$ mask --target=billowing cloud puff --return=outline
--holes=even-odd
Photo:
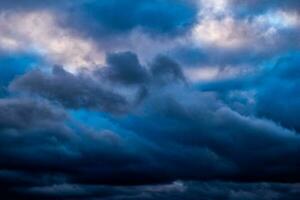
[[[300,178],[296,167],[299,163],[294,158],[299,152],[300,139],[296,133],[280,126],[269,120],[243,116],[226,105],[213,94],[199,91],[173,80],[174,77],[182,78],[179,66],[166,58],[159,57],[150,67],[153,78],[163,76],[172,78],[173,84],[158,86],[157,82],[152,86],[148,86],[149,93],[137,107],[131,107],[130,113],[120,118],[113,115],[108,115],[111,123],[115,124],[114,132],[103,130],[99,132],[85,126],[83,121],[79,120],[81,125],[68,126],[60,120],[56,122],[52,128],[48,128],[44,137],[59,134],[58,142],[51,143],[50,155],[65,156],[68,161],[56,165],[51,159],[46,162],[54,168],[57,173],[62,173],[67,178],[63,182],[86,184],[142,184],[180,180],[199,180],[216,179],[242,181],[296,181]],[[83,74],[73,75],[57,66],[51,74],[39,71],[30,72],[12,83],[11,90],[18,92],[26,91],[48,99],[56,105],[61,105],[74,109],[83,109],[108,111],[118,108],[119,103],[125,103],[119,100],[120,96],[106,91],[93,75],[87,77]],[[27,135],[21,131],[19,136],[25,139],[30,136],[34,142],[44,143],[41,137],[35,138],[37,128],[42,131],[38,118],[34,118],[37,122],[26,123],[29,127],[24,130]],[[138,63],[137,58],[134,54],[127,52],[108,56],[108,64],[114,64],[113,57],[118,61],[121,57],[125,63],[141,67]],[[12,122],[21,107],[17,106],[7,110]],[[12,138],[7,129],[17,130],[17,128],[4,121],[7,125],[4,137]],[[285,162],[276,159],[279,155],[285,157]],[[43,167],[37,163],[31,163],[31,167]],[[126,174],[125,178],[120,176],[115,177],[115,173]],[[81,175],[73,175],[72,170],[79,171]],[[9,156],[19,156],[18,152],[12,152]],[[48,168],[43,168],[41,173],[48,173]],[[123,162],[131,165],[131,167],[121,166]],[[47,114],[46,117],[52,121],[52,114]],[[24,149],[30,148],[24,142]],[[22,166],[22,159],[17,164]],[[5,150],[2,155],[8,156]],[[71,118],[69,123],[75,123]],[[35,159],[33,154],[29,159]],[[62,152],[61,148],[68,148]]]
[[[22,77],[16,80],[11,86],[11,90],[16,91],[28,91],[29,93],[38,94],[45,97],[49,98],[71,108],[78,108],[82,107],[87,108],[92,108],[102,110],[122,111],[126,106],[127,102],[123,97],[102,87],[100,82],[92,79],[94,77],[85,76],[84,74],[80,75],[74,75],[66,71],[62,67],[57,66],[53,69],[51,74],[46,74],[38,70],[30,72]]]
[[[146,94],[147,87],[151,87],[156,81],[170,83],[176,81],[185,81],[184,76],[178,64],[166,57],[162,56],[157,57],[151,65],[147,69],[140,64],[136,55],[130,52],[121,52],[107,55],[107,67],[101,68],[90,73],[86,71],[76,74],[65,71],[61,66],[55,66],[50,73],[39,70],[34,70],[29,72],[24,75],[19,77],[12,81],[9,88],[13,92],[23,92],[48,98],[70,108],[84,108],[108,111],[111,112],[125,112],[141,98]],[[129,101],[131,95],[122,95],[124,92],[113,88],[115,82],[125,86],[138,86],[139,91],[135,92],[138,99]]]
[[[57,108],[53,108],[46,102],[36,102],[30,99],[25,98],[23,99],[12,98],[10,99],[1,99],[0,103],[1,111],[0,115],[1,119],[0,126],[1,130],[6,129],[12,128],[21,130],[29,127],[33,127],[38,126],[41,124],[47,124],[50,122],[57,122],[64,119],[66,117],[63,111]]]
[[[112,82],[119,82],[123,84],[138,84],[147,82],[148,76],[149,76],[146,70],[139,62],[137,55],[136,55],[131,52],[122,52],[124,53],[109,54],[107,57],[107,63],[109,66],[105,75],[103,76],[107,76]]]

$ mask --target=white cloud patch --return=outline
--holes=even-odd
[[[193,31],[193,36],[196,41],[203,44],[226,48],[238,48],[246,45],[250,41],[251,37],[247,24],[238,22],[230,17],[226,17],[222,19],[217,19],[207,18],[202,20],[201,23],[196,26]]]
[[[204,46],[229,49],[242,49],[249,48],[255,51],[264,51],[266,47],[275,46],[280,41],[284,40],[285,36],[280,33],[281,29],[294,29],[299,27],[300,21],[300,17],[299,12],[283,10],[271,10],[264,14],[253,17],[237,18],[234,14],[232,9],[230,9],[230,1],[226,0],[214,0],[210,1],[201,1],[202,8],[199,12],[199,23],[192,29],[192,39],[200,46]]]
[[[218,76],[220,69],[216,67],[203,67],[199,68],[189,68],[185,70],[185,74],[191,81],[195,82],[202,81],[206,81],[215,79]]]
[[[224,80],[252,74],[256,72],[256,70],[260,70],[259,69],[253,68],[247,65],[233,66],[227,65],[229,66],[222,66],[224,67],[218,66],[206,66],[191,68],[186,68],[184,71],[185,75],[193,82],[203,82],[219,80]]]
[[[228,14],[229,10],[228,9],[229,4],[228,0],[211,0],[209,1],[205,0],[201,0],[200,2],[201,6],[201,10],[200,15],[204,16],[213,15]]]
[[[45,57],[49,64],[57,64],[64,65],[68,70],[73,71],[80,67],[87,67],[94,65],[103,64],[104,60],[103,52],[98,49],[91,40],[81,38],[78,36],[71,33],[70,31],[59,26],[55,22],[55,18],[52,13],[44,11],[33,11],[31,12],[4,12],[0,14],[0,48],[5,51],[18,52],[33,52],[41,55]]]
[[[300,25],[300,17],[299,13],[291,11],[288,11],[278,10],[276,11],[272,11],[256,17],[256,22],[259,23],[264,24],[277,29],[286,28],[291,28],[296,27]]]

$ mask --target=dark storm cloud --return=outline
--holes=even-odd
[[[121,190],[121,196],[114,196],[118,191],[109,192],[113,185],[136,185],[170,183],[177,180],[212,180],[217,179],[229,181],[255,182],[270,181],[299,182],[300,176],[297,167],[300,163],[295,157],[300,153],[300,139],[297,134],[281,127],[271,121],[244,116],[232,110],[213,94],[200,91],[181,83],[183,76],[179,66],[166,57],[159,57],[145,68],[140,65],[136,56],[128,53],[118,53],[108,59],[108,68],[112,67],[113,72],[119,72],[119,67],[128,67],[127,63],[134,65],[130,70],[137,71],[141,69],[151,77],[147,86],[148,92],[143,101],[131,110],[130,114],[120,117],[106,116],[114,129],[96,130],[90,127],[87,121],[77,121],[55,104],[59,102],[66,107],[95,110],[107,109],[107,96],[103,97],[103,88],[96,76],[99,72],[93,75],[82,73],[75,75],[68,72],[59,67],[55,67],[52,72],[32,71],[16,79],[9,87],[16,92],[30,92],[31,104],[19,97],[15,100],[3,99],[3,116],[2,121],[0,154],[3,159],[0,163],[1,169],[9,170],[1,181],[5,188],[4,196],[12,197],[16,195],[31,196],[38,198],[56,197],[61,199],[92,198],[95,191],[87,189],[89,185],[99,186],[106,185],[108,194],[99,189],[99,198],[120,198],[128,193]],[[172,84],[152,85],[152,79],[157,84],[157,79],[171,81]],[[281,72],[282,68],[277,70],[285,77],[292,77],[296,73]],[[14,173],[20,174],[20,181],[13,182]],[[83,189],[72,189],[68,185],[82,185]],[[88,98],[97,99],[97,104],[89,104]],[[117,78],[123,83],[128,77],[124,75]],[[36,98],[35,94],[50,100],[50,102]],[[157,192],[148,197],[159,198]],[[116,67],[119,63],[120,59],[125,62],[121,65]],[[135,80],[130,71],[130,80]],[[133,85],[140,86],[139,80]],[[41,180],[34,177],[46,177]],[[100,119],[98,127],[103,123]],[[176,199],[178,195],[171,197]]]
[[[44,103],[39,100],[13,99],[1,99],[1,103],[0,134],[1,142],[0,154],[1,158],[0,165],[1,166],[0,175],[1,193],[2,197],[10,199],[18,196],[17,200],[27,196],[20,197],[18,189],[37,186],[37,187],[48,186],[55,184],[63,184],[68,181],[94,183],[92,182],[113,183],[125,183],[134,182],[138,183],[144,179],[146,180],[151,179],[150,175],[142,176],[141,172],[136,172],[140,167],[144,166],[142,160],[148,160],[135,152],[134,144],[134,140],[127,135],[126,140],[111,131],[103,131],[97,132],[70,122],[65,115],[64,111],[46,102]],[[113,171],[121,174],[127,172],[128,177],[117,177],[113,176]],[[142,155],[146,156],[147,154],[144,150]],[[64,123],[68,121],[70,127]],[[134,165],[134,169],[127,168]],[[129,175],[133,178],[129,181]],[[129,145],[127,140],[131,141]]]
[[[107,57],[106,61],[109,67],[105,70],[107,70],[104,75],[105,76],[113,82],[119,82],[122,84],[140,84],[145,83],[149,80],[149,75],[145,68],[140,64],[136,54],[135,54],[131,52],[119,52],[121,53],[108,54]]]
[[[187,45],[173,54],[171,58],[160,54],[159,48],[156,57],[150,62],[142,64],[134,52],[108,53],[105,66],[96,70],[85,70],[71,73],[61,67],[34,69],[28,67],[37,61],[30,56],[0,57],[0,85],[10,89],[0,99],[0,196],[5,199],[33,199],[84,200],[105,199],[109,200],[126,199],[158,199],[217,200],[221,199],[236,200],[296,200],[299,196],[300,175],[299,171],[300,133],[299,54],[282,56],[274,67],[267,65],[250,74],[193,85],[175,60],[193,65],[234,65],[247,64],[253,68],[258,68],[258,64],[280,55],[287,50],[291,51],[299,47],[297,40],[299,31],[295,28],[277,31],[281,38],[261,51],[256,51],[255,44],[238,49],[225,50],[217,47],[195,47]],[[96,40],[106,40],[114,46],[114,40],[107,39],[137,30],[146,32],[152,36],[174,36],[189,31],[196,21],[198,12],[193,1],[171,0],[104,0],[66,1],[54,2],[29,0],[20,2],[14,1],[0,1],[0,10],[52,9],[55,13],[59,24],[79,35]],[[247,16],[275,8],[294,9],[299,5],[293,1],[255,2],[234,1],[233,12],[246,12]],[[253,91],[253,108],[238,94]],[[233,106],[236,102],[242,104],[248,112],[241,112]],[[241,9],[240,4],[255,8],[253,12]],[[80,112],[87,113],[80,117]],[[237,97],[231,94],[237,92]]]
[[[160,55],[154,60],[150,67],[150,70],[152,74],[154,80],[159,82],[160,84],[169,83],[167,82],[181,81],[185,82],[185,78],[182,71],[180,67],[176,62],[169,58],[165,56]]]
[[[0,99],[0,130],[11,128],[18,129],[23,129],[27,127],[35,126],[39,124],[47,123],[53,121],[59,121],[65,118],[64,114],[61,110],[52,108],[47,102],[37,101],[33,101],[30,99],[25,99],[14,98],[10,99]]]
[[[103,69],[97,70],[96,73],[104,79],[108,79],[112,83],[119,83],[125,85],[149,85],[156,84],[160,87],[165,84],[176,82],[186,82],[185,77],[179,64],[172,59],[164,55],[159,55],[154,58],[146,67],[142,66],[139,61],[137,55],[131,52],[118,52],[114,53],[108,54],[106,59],[107,67]]]
[[[177,81],[184,79],[180,68],[177,64],[165,57],[160,56],[149,65],[149,72],[145,70],[154,82],[164,80],[171,81],[172,84],[161,86],[152,86],[151,81],[147,86],[148,93],[143,102],[131,108],[131,114],[122,118],[111,118],[112,122],[120,126],[117,130],[121,132],[128,130],[142,138],[139,142],[129,141],[131,145],[139,147],[132,158],[136,164],[132,169],[117,169],[115,164],[125,162],[128,158],[124,154],[114,154],[114,147],[106,146],[103,150],[98,144],[97,140],[83,139],[89,144],[87,150],[84,144],[71,142],[71,146],[83,147],[85,157],[80,162],[84,165],[92,162],[94,167],[90,167],[88,171],[75,159],[78,170],[84,175],[71,177],[77,182],[88,183],[128,184],[167,181],[179,179],[187,180],[192,179],[212,179],[216,178],[243,181],[297,181],[300,177],[295,167],[300,163],[293,158],[299,153],[300,138],[292,132],[281,127],[270,121],[243,116],[232,110],[213,94],[197,91]],[[119,105],[123,108],[124,102],[119,100],[122,96],[104,90],[99,83],[103,82],[96,77],[83,74],[74,75],[65,71],[61,67],[57,67],[49,74],[39,71],[32,71],[14,81],[10,86],[13,91],[26,91],[49,99],[71,108],[83,108],[97,110],[115,111]],[[118,73],[121,67],[130,67],[129,80],[134,80],[135,73],[143,69],[135,55],[127,52],[110,55],[108,61],[113,73]],[[129,180],[111,175],[115,168],[117,173],[125,172],[133,177]],[[125,73],[117,80],[128,81],[128,77]],[[107,155],[116,156],[117,160],[105,159]],[[277,159],[278,155],[285,157],[285,163]],[[103,157],[104,162],[96,161],[98,156]],[[105,165],[110,168],[109,173],[104,173],[106,170]],[[154,147],[145,147],[148,141]],[[119,63],[122,59],[122,65],[116,67]],[[253,163],[250,169],[247,163]],[[139,80],[135,83],[139,87]],[[97,168],[101,164],[103,169]],[[147,142],[139,144],[142,140]],[[98,153],[100,147],[102,153]],[[100,181],[97,177],[102,177]],[[152,172],[147,171],[151,168]],[[125,156],[125,160],[121,157]],[[168,169],[167,173],[164,169]]]
[[[70,119],[66,114],[64,110],[46,101],[38,99],[10,98],[1,99],[0,106],[1,110],[0,117],[0,130],[1,146],[0,151],[1,159],[0,164],[2,172],[1,177],[1,184],[12,183],[10,190],[25,182],[28,186],[33,185],[39,186],[70,182],[86,183],[121,184],[135,184],[163,180],[164,175],[155,177],[155,170],[149,174],[144,172],[144,170],[150,172],[150,165],[149,148],[146,142],[128,133],[124,137],[118,134],[122,134],[125,130],[119,129],[119,133],[115,133],[108,130],[99,131],[93,130],[86,126]],[[114,176],[115,173],[122,175],[123,173],[127,174],[122,176]],[[19,181],[14,179],[15,176],[20,176]]]
[[[107,66],[89,73],[83,71],[75,75],[66,71],[61,67],[55,66],[50,73],[39,70],[33,70],[19,77],[12,81],[9,87],[11,91],[16,92],[27,93],[44,97],[57,102],[69,108],[79,109],[82,108],[99,110],[116,113],[128,111],[132,106],[144,99],[147,95],[148,87],[152,87],[155,83],[157,87],[174,82],[184,82],[185,78],[178,64],[169,58],[164,56],[159,56],[147,67],[142,66],[139,61],[136,54],[129,52],[121,52],[117,53],[112,53],[107,55]],[[129,101],[127,96],[116,90],[114,87],[116,83],[128,90],[134,87],[138,90],[135,95],[134,100]]]
[[[185,169],[183,177],[197,178],[220,177],[234,179],[243,181],[250,180],[268,180],[285,181],[299,178],[294,167],[300,164],[293,159],[299,152],[299,146],[300,138],[294,133],[284,129],[269,121],[243,116],[233,111],[212,96],[201,93],[185,91],[179,88],[173,89],[169,88],[156,95],[152,101],[146,102],[142,116],[136,116],[130,119],[128,124],[124,122],[129,128],[141,134],[145,137],[155,141],[167,147],[168,142],[173,142],[180,146],[183,145],[188,152],[189,147],[194,147],[194,152],[208,149],[208,156],[204,165],[199,158],[199,163],[194,159],[188,160],[178,163],[169,169],[174,169],[179,174],[182,169]],[[284,162],[276,157],[280,154],[286,158]],[[208,171],[204,174],[200,173],[194,173],[194,171]],[[216,167],[213,163],[221,161]],[[192,153],[186,153],[192,158]],[[180,154],[177,154],[176,158],[180,158]],[[250,167],[247,163],[253,163]],[[279,174],[286,174],[283,177]]]
[[[81,194],[80,189],[69,189],[69,192],[64,192],[64,188],[59,189],[60,185],[79,184],[96,185],[100,184],[117,185],[126,185],[152,183],[163,182],[170,179],[168,174],[164,174],[164,167],[157,165],[153,153],[157,151],[154,147],[147,142],[121,129],[116,133],[109,131],[94,131],[89,128],[69,120],[65,115],[63,111],[47,102],[43,103],[39,100],[11,99],[2,99],[3,105],[1,108],[9,118],[6,119],[1,117],[1,123],[6,125],[0,129],[1,146],[0,151],[1,158],[0,165],[1,166],[0,175],[1,191],[2,197],[10,199],[42,198],[55,197],[63,199],[69,197],[74,199],[79,197],[86,198],[93,195],[104,196],[111,195],[114,193],[107,193],[108,187],[104,191],[94,190],[90,192]],[[51,193],[51,188],[55,185],[59,185]],[[48,194],[46,189],[43,193],[43,188],[50,188]],[[42,114],[38,119],[37,115],[38,113]]]
[[[120,112],[126,110],[127,103],[126,99],[119,95],[102,87],[101,83],[90,76],[84,74],[74,75],[66,71],[62,68],[58,66],[53,68],[52,73],[45,73],[39,70],[35,70],[28,73],[20,77],[13,82],[10,87],[12,91],[22,91],[40,95],[58,102],[68,107],[73,108],[79,108],[84,107],[84,108],[109,111],[116,112]]]

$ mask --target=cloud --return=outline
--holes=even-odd
[[[15,10],[19,11],[26,10],[31,10],[44,9],[48,7],[53,7],[51,6],[55,5],[51,0],[47,0],[43,2],[42,2],[38,0],[25,0],[21,2],[16,1],[14,0],[10,1],[6,0],[2,0],[0,4],[1,8],[0,10]],[[66,2],[69,0],[64,0],[60,2]]]
[[[113,132],[128,135],[127,131],[133,133],[134,137],[130,137],[125,146],[120,142],[122,149],[131,145],[135,147],[134,153],[127,158],[135,160],[134,168],[126,170],[117,168],[115,174],[123,170],[135,177],[129,181],[113,176],[115,164],[125,162],[119,152],[114,153],[115,145],[119,146],[120,137],[110,132],[93,133],[88,130],[90,128],[78,129],[84,132],[84,141],[90,145],[87,146],[77,140],[71,141],[69,145],[78,147],[85,156],[80,162],[87,163],[99,156],[117,156],[114,161],[108,158],[103,161],[95,161],[94,166],[87,171],[82,165],[77,166],[79,170],[83,172],[84,176],[71,176],[74,182],[87,183],[130,184],[170,181],[178,179],[189,180],[217,179],[241,181],[297,181],[299,176],[294,167],[298,165],[297,161],[292,158],[299,153],[298,146],[300,139],[296,133],[291,130],[286,129],[267,119],[260,119],[253,116],[245,116],[233,110],[214,93],[194,90],[194,88],[182,83],[185,79],[179,66],[169,58],[160,56],[149,65],[147,70],[140,65],[137,58],[133,53],[126,52],[108,55],[108,68],[112,67],[110,73],[119,73],[120,67],[129,67],[128,75],[123,72],[121,77],[113,80],[124,84],[123,87],[127,87],[129,82],[139,88],[141,83],[135,79],[135,73],[141,70],[150,77],[150,82],[146,84],[147,95],[143,96],[143,100],[136,105],[127,102],[125,97],[108,89],[114,88],[113,84],[105,87],[105,82],[113,79],[103,80],[99,73],[91,74],[84,72],[75,75],[68,72],[59,67],[55,67],[50,73],[35,70],[24,75],[15,80],[10,86],[11,90],[17,92],[26,92],[43,97],[60,104],[70,109],[83,109],[106,112],[112,123],[117,125]],[[108,113],[124,112],[130,104],[130,110],[120,118]],[[104,173],[105,168],[101,169],[96,168],[100,164],[110,166],[110,173]],[[110,144],[99,147],[97,137],[101,137],[99,142],[105,140]],[[284,163],[276,159],[278,155],[285,157]],[[180,153],[175,154],[171,149],[177,149]],[[153,172],[149,173],[149,168],[153,168]],[[97,177],[103,177],[99,183]],[[251,168],[245,163],[252,163]],[[79,162],[77,157],[73,162]],[[209,169],[210,173],[203,173]],[[168,168],[168,173],[163,169]]]
[[[40,101],[37,102],[26,98],[22,99],[17,98],[13,98],[9,99],[0,99],[0,105],[1,109],[0,116],[1,119],[0,124],[0,130],[12,128],[17,129],[26,129],[27,127],[36,126],[40,124],[46,124],[53,121],[58,121],[62,120],[66,117],[63,111],[59,109],[55,109],[46,102]]]
[[[100,182],[106,184],[136,184],[148,180],[157,181],[161,178],[151,178],[151,175],[143,174],[144,169],[149,168],[142,162],[147,160],[147,149],[151,149],[142,140],[128,134],[125,136],[118,135],[125,131],[119,130],[119,134],[108,130],[97,131],[73,120],[62,108],[41,99],[25,99],[21,98],[13,99],[7,98],[1,100],[0,104],[1,110],[0,130],[1,144],[0,154],[3,159],[0,163],[2,169],[9,169],[0,174],[2,184],[12,183],[6,186],[10,189],[17,189],[16,186],[32,185],[41,186],[67,182],[82,183],[95,183]],[[113,176],[112,171],[119,173],[128,172],[128,176],[132,176],[131,180]],[[141,151],[135,143],[143,146]],[[19,179],[14,180],[14,176],[19,176]],[[143,156],[137,152],[142,151]],[[78,171],[81,175],[76,175]],[[100,181],[97,177],[102,177]],[[131,164],[134,168],[130,169]]]
[[[147,101],[141,115],[134,116],[129,119],[130,124],[125,123],[129,128],[158,143],[165,146],[168,144],[176,143],[179,147],[183,146],[186,151],[190,148],[195,152],[207,149],[210,152],[204,165],[199,158],[199,163],[193,159],[189,161],[179,163],[184,163],[182,169],[187,168],[186,163],[192,162],[190,166],[199,167],[199,171],[205,171],[209,169],[210,173],[191,175],[190,176],[199,178],[212,177],[220,173],[229,175],[231,179],[244,180],[280,180],[280,173],[285,174],[287,179],[298,176],[296,174],[288,175],[291,169],[284,171],[285,166],[296,166],[292,158],[286,159],[284,163],[276,159],[278,155],[284,154],[287,157],[297,154],[297,146],[299,142],[298,136],[293,132],[283,128],[268,120],[264,120],[240,115],[227,107],[214,97],[204,93],[190,92],[185,91],[179,88],[168,88],[155,95]],[[185,176],[189,176],[189,171],[193,174],[192,169],[187,170]],[[250,170],[244,163],[252,163]],[[181,166],[178,162],[175,168]],[[221,163],[215,166],[214,162]],[[257,169],[263,171],[263,173],[255,170]],[[187,153],[192,157],[193,153]],[[177,154],[178,159],[181,154]]]
[[[254,14],[266,12],[270,10],[282,9],[286,10],[297,11],[299,10],[300,3],[297,1],[292,0],[282,1],[278,0],[272,1],[265,0],[261,1],[253,0],[255,1],[248,1],[234,0],[230,0],[228,1],[231,6],[231,8],[235,10],[239,13],[244,15],[251,14],[256,15]]]
[[[300,152],[299,101],[299,44],[298,40],[299,30],[297,3],[290,1],[258,2],[227,0],[200,1],[188,0],[106,0],[100,1],[88,0],[77,2],[65,0],[58,3],[29,0],[18,4],[14,1],[0,1],[0,75],[0,194],[7,199],[113,199],[217,199],[242,200],[297,199],[299,195],[300,161],[296,159]]]
[[[264,85],[259,90],[257,97],[257,106],[258,114],[264,117],[269,118],[291,129],[294,129],[298,132],[300,132],[299,121],[299,107],[300,109],[299,101],[300,97],[298,92],[300,72],[299,70],[300,60],[299,53],[293,53],[287,56],[281,57],[273,68],[269,73]]]
[[[15,54],[5,53],[0,51],[0,86],[2,91],[0,93],[5,92],[2,90],[6,90],[6,88],[11,81],[19,75],[23,74],[27,71],[33,68],[39,63],[41,62],[39,57],[37,55],[31,54]]]
[[[140,64],[136,54],[135,54],[131,52],[123,52],[119,53],[116,53],[107,55],[107,61],[106,61],[109,66],[107,69],[107,72],[104,72],[107,77],[113,82],[119,82],[122,84],[140,84],[145,83],[149,80],[149,75],[145,68]]]
[[[178,81],[181,82],[186,80],[178,64],[167,57],[160,55],[147,68],[142,66],[134,53],[130,52],[120,52],[118,53],[112,53],[107,55],[107,66],[91,72],[83,71],[76,74],[68,72],[61,67],[57,66],[52,69],[50,73],[44,72],[38,69],[29,72],[19,77],[12,81],[9,87],[10,91],[37,95],[47,98],[63,105],[69,108],[76,109],[84,108],[89,109],[117,113],[127,112],[144,98],[147,93],[147,88],[151,87],[156,83],[159,88],[162,84],[167,84]],[[119,83],[119,90],[114,84]]]
[[[182,81],[185,82],[185,78],[183,73],[179,65],[174,61],[166,56],[160,55],[154,60],[150,67],[151,72],[154,79],[155,80],[160,82],[160,84],[162,84],[166,82]]]
[[[102,86],[100,82],[84,74],[75,75],[70,73],[58,66],[53,68],[52,72],[50,74],[44,73],[39,70],[35,70],[30,72],[19,78],[12,83],[10,87],[12,91],[28,92],[42,96],[53,100],[67,107],[72,108],[79,108],[84,107],[84,108],[108,111],[117,112],[121,112],[125,110],[127,106],[127,102],[125,98],[113,92],[106,89]]]
[[[135,200],[140,199],[148,199],[150,200],[161,199],[180,200],[178,199],[196,200],[200,197],[205,200],[216,200],[220,199],[239,200],[267,200],[271,199],[278,200],[284,199],[291,200],[296,200],[299,193],[299,184],[260,183],[238,183],[214,181],[208,182],[203,181],[201,182],[185,182],[177,181],[170,184],[152,185],[129,187],[114,187],[106,186],[84,185],[70,185],[66,184],[54,185],[50,187],[33,187],[28,190],[22,191],[23,196],[30,196],[32,200],[41,198],[48,199],[54,198],[59,199],[94,199],[96,198],[113,200],[122,199],[131,199]],[[19,199],[23,199],[25,197],[20,196]]]
[[[242,16],[237,13],[240,11],[242,12],[252,7],[247,5],[247,1],[234,4],[226,0],[219,0],[208,2],[201,2],[198,15],[198,21],[192,28],[189,36],[187,40],[170,49],[173,58],[180,63],[186,66],[193,67],[205,67],[209,66],[222,68],[230,66],[235,67],[248,65],[249,68],[253,66],[255,68],[267,60],[284,54],[287,51],[299,49],[299,43],[296,39],[299,34],[299,13],[292,10],[284,9],[283,6],[276,9],[270,9],[266,11],[257,13],[251,13],[251,10]],[[260,2],[252,4],[259,7],[263,4]],[[296,41],[292,43],[289,41]]]
[[[196,10],[192,1],[183,1],[179,0],[173,1],[168,0],[164,1],[154,0],[155,1],[144,0],[140,1],[134,0],[109,1],[105,0],[100,2],[96,1],[88,1],[80,3],[73,3],[69,8],[74,11],[66,15],[67,21],[63,22],[62,23],[78,31],[78,32],[86,34],[93,37],[100,38],[111,34],[115,34],[127,32],[137,28],[140,28],[151,34],[158,35],[162,34],[171,35],[184,32],[195,22],[197,10]],[[85,21],[89,21],[88,25]]]
[[[50,65],[57,64],[65,65],[69,71],[74,71],[79,68],[95,65],[103,64],[103,54],[100,49],[96,47],[93,41],[81,38],[64,27],[59,26],[56,21],[56,13],[52,10],[45,10],[33,9],[35,10],[15,12],[10,10],[4,12],[0,12],[0,25],[1,29],[0,32],[1,36],[0,40],[1,50],[13,54],[36,54],[43,58],[44,62]]]

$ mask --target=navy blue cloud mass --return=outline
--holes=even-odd
[[[300,195],[300,89],[300,5],[294,1],[184,0],[116,0],[48,1],[26,0],[21,2],[4,0],[0,2],[0,199],[15,200],[38,200],[42,199],[73,200],[122,200],[131,199],[161,200],[298,200]]]

